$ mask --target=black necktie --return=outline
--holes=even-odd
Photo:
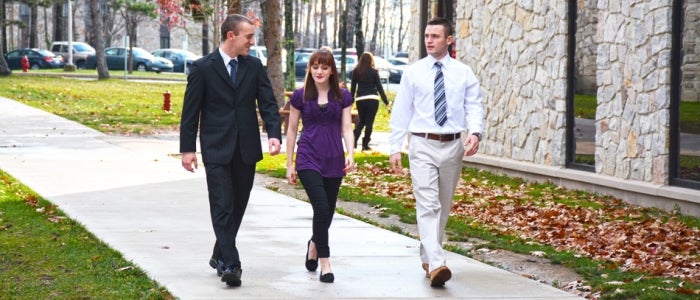
[[[435,103],[434,101],[435,109],[435,119],[438,125],[443,126],[447,119],[446,112],[446,99],[445,94],[443,73],[441,70],[442,63],[436,61],[435,65],[437,68],[437,70],[434,82],[434,95]]]
[[[236,87],[237,69],[237,60],[235,59],[231,59],[229,62],[230,67],[231,65],[230,76],[234,87]]]

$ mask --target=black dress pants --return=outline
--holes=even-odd
[[[238,149],[234,153],[232,160],[229,164],[206,164],[205,168],[209,198],[211,219],[216,239],[213,252],[213,258],[221,260],[224,267],[233,266],[241,266],[239,254],[236,245],[236,237],[243,218],[254,182],[255,164],[245,164]]]
[[[328,232],[330,227],[336,206],[337,198],[341,182],[343,177],[333,178],[322,177],[320,173],[312,170],[297,170],[298,176],[310,200],[313,209],[312,236],[311,240],[314,242],[319,258],[325,258],[330,257],[329,238]]]

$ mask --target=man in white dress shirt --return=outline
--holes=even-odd
[[[390,147],[390,161],[393,171],[398,174],[402,173],[401,156],[401,149],[406,136],[410,133],[409,146],[409,162],[416,205],[417,222],[420,236],[420,256],[423,268],[431,286],[443,286],[452,276],[446,264],[446,257],[442,245],[446,224],[450,213],[455,190],[461,175],[463,155],[470,156],[477,152],[482,132],[484,112],[479,82],[470,67],[448,56],[448,47],[453,41],[453,26],[446,18],[435,18],[427,22],[424,38],[428,56],[411,65],[404,73],[393,106],[390,122],[391,134],[389,139]],[[462,140],[463,132],[470,133]]]

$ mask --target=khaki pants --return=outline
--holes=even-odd
[[[409,144],[409,160],[414,194],[416,201],[417,224],[420,236],[420,256],[423,263],[429,263],[429,272],[447,263],[442,245],[444,238],[445,228],[451,209],[453,196],[460,177],[462,166],[462,158],[465,150],[460,138],[447,142],[438,141],[412,135]]]

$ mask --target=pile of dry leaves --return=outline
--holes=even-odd
[[[452,213],[474,219],[494,230],[552,246],[559,250],[567,250],[595,259],[614,263],[624,270],[644,271],[654,275],[679,278],[691,282],[700,282],[700,231],[696,228],[689,228],[674,215],[659,212],[655,214],[645,212],[644,208],[636,207],[611,198],[581,193],[551,186],[536,185],[524,183],[517,186],[498,186],[490,182],[473,180],[460,182],[456,193],[463,200],[455,201]],[[346,184],[362,188],[369,193],[394,198],[408,205],[413,202],[409,176],[395,176],[384,163],[360,165],[358,171],[346,176]]]

